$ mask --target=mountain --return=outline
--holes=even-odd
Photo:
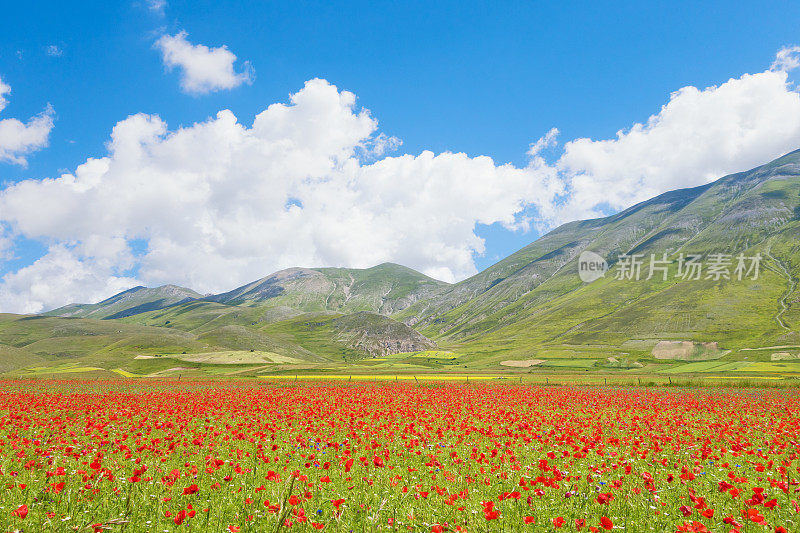
[[[306,312],[351,312],[366,311],[388,315],[406,308],[416,302],[436,295],[449,285],[424,275],[412,269],[392,263],[385,263],[368,269],[326,268],[292,268],[283,270],[224,293],[204,297],[191,289],[170,285],[154,288],[134,287],[95,304],[71,304],[42,314],[46,316],[111,319],[125,318],[149,312],[170,309],[178,316],[186,309],[211,309],[213,314],[220,310],[235,311],[231,306],[258,307],[263,311],[262,315],[283,318]]]
[[[22,317],[6,315],[0,319],[0,347],[17,358],[19,349],[40,358],[51,354],[50,362],[77,361],[106,368],[114,359],[120,362],[121,371],[137,373],[144,367],[160,369],[169,364],[192,365],[186,368],[199,368],[210,361],[222,365],[253,363],[332,364],[406,351],[422,351],[436,346],[434,342],[402,323],[384,316],[439,292],[448,285],[405,267],[387,263],[366,269],[323,268],[319,269],[295,268],[284,270],[225,293],[204,297],[191,290],[173,286],[153,288],[135,287],[96,304],[73,304],[46,313],[41,317]]]
[[[152,289],[137,287],[94,305],[70,305],[47,314],[90,319],[0,316],[0,357],[9,353],[9,368],[18,369],[27,354],[48,366],[64,360],[95,362],[103,369],[117,363],[124,372],[175,370],[175,362],[199,375],[223,373],[267,373],[313,369],[317,371],[416,372],[458,367],[466,371],[636,372],[651,374],[717,370],[747,376],[749,372],[800,373],[800,150],[754,169],[731,175],[699,187],[668,192],[609,217],[566,223],[477,275],[456,284],[441,283],[409,268],[389,263],[366,269],[290,268],[225,293],[203,297],[191,290],[169,286]],[[591,281],[581,280],[578,261],[586,251],[609,266],[605,275]],[[686,258],[696,256],[703,272],[695,278],[687,276]],[[640,260],[641,276],[628,275],[632,255]],[[749,268],[758,263],[759,272],[736,272],[740,255]],[[648,267],[655,258],[663,268],[648,277]],[[714,264],[723,275],[713,275]]]
[[[353,349],[365,352],[373,357],[391,355],[401,353],[418,352],[435,349],[436,344],[416,331],[402,323],[381,315],[365,312],[358,312],[333,320],[332,325],[335,333],[334,338],[338,341]]]
[[[800,274],[800,150],[760,167],[725,177],[708,185],[666,193],[609,217],[565,224],[480,274],[445,289],[435,298],[419,302],[395,316],[440,343],[457,344],[486,354],[495,352],[522,353],[557,351],[593,343],[628,351],[633,346],[649,346],[665,339],[721,342],[731,347],[799,342],[800,316],[798,281]],[[759,280],[718,280],[710,279],[686,280],[676,276],[679,254],[699,254],[706,259],[717,253],[763,257]],[[621,255],[642,254],[648,264],[651,253],[662,259],[665,252],[672,262],[667,282],[656,276],[650,280],[616,280]],[[587,284],[578,277],[578,258],[583,251],[593,251],[607,260],[611,268],[605,277]]]
[[[433,297],[449,284],[428,277],[412,269],[391,263],[385,263],[368,269],[326,268],[315,269],[303,268],[292,268],[280,271],[226,293],[208,297],[208,301],[237,305],[282,307],[309,312],[320,311],[355,312],[368,311],[383,314],[391,314],[406,308],[418,301]]]
[[[166,285],[156,288],[150,288],[139,286],[124,291],[96,304],[72,304],[44,313],[45,316],[85,318],[116,319],[134,315],[148,311],[163,308],[180,303],[202,298],[201,295],[190,289],[173,285]]]

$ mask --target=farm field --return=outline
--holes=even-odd
[[[800,530],[800,448],[800,395],[797,390],[579,387],[541,386],[490,383],[290,382],[275,380],[212,381],[130,380],[5,381],[0,389],[0,473],[5,490],[0,494],[0,523],[4,530],[35,531],[463,531],[568,531],[783,532]]]

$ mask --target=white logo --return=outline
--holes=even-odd
[[[586,283],[590,283],[604,276],[608,269],[608,265],[605,259],[601,256],[591,251],[584,251],[579,255],[578,267],[579,275],[581,280]]]

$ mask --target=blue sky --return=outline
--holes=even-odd
[[[529,146],[555,126],[559,143],[542,152],[553,161],[560,157],[565,142],[579,138],[614,139],[617,132],[660,112],[674,91],[691,85],[702,90],[748,73],[767,72],[778,50],[799,43],[800,3],[771,1],[768,6],[751,3],[551,2],[500,3],[430,2],[167,2],[160,11],[144,0],[131,2],[15,3],[5,7],[0,24],[0,80],[12,88],[0,117],[25,121],[52,105],[54,123],[46,146],[25,155],[26,165],[0,160],[0,192],[22,181],[58,177],[61,172],[72,172],[88,158],[106,156],[112,127],[134,113],[157,114],[170,130],[204,121],[227,108],[246,126],[271,103],[285,103],[311,79],[320,78],[358,97],[355,109],[368,108],[381,133],[403,141],[391,155],[452,152],[491,157],[497,166],[508,163],[519,169],[530,164]],[[236,73],[248,62],[255,74],[250,83],[202,94],[188,94],[181,86],[181,67],[168,69],[157,39],[182,33],[191,45],[226,46],[236,57]],[[510,230],[509,215],[519,221],[542,211],[528,191],[520,193],[521,211],[473,215],[474,234],[485,239],[485,252],[471,251],[475,269],[481,269],[534,240],[544,225],[534,223],[530,230]],[[0,275],[14,273],[44,256],[55,243],[71,247],[88,236],[31,231],[18,217],[5,220],[13,246],[0,265]],[[133,252],[133,263],[112,266],[114,277],[137,276],[146,235],[120,229]],[[434,273],[448,267],[419,258],[413,266]],[[612,212],[637,195],[606,201]],[[763,158],[793,144],[792,140],[764,151]],[[690,183],[662,181],[652,191]],[[710,164],[697,171],[703,174],[728,167]],[[470,268],[450,268],[460,279]],[[63,298],[96,294],[78,290]],[[742,165],[763,156],[756,151]],[[506,222],[480,223],[493,218]],[[163,281],[155,275],[142,279]]]

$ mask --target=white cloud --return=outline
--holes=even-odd
[[[528,153],[529,157],[534,158],[541,157],[541,152],[556,145],[557,143],[557,138],[560,132],[557,128],[551,128],[546,134],[535,142],[531,144]]]
[[[0,120],[0,162],[9,162],[25,166],[27,162],[25,155],[47,146],[49,134],[53,126],[53,110],[49,105],[43,112],[24,123],[16,119],[10,118]],[[10,94],[11,88],[0,79],[0,113],[4,110],[8,102],[4,95]]]
[[[772,70],[778,70],[787,72],[800,67],[800,46],[788,46],[781,49],[776,53],[776,57],[771,67]]]
[[[52,44],[45,49],[45,53],[49,56],[54,57],[61,57],[63,54],[63,49],[62,49],[56,45]]]
[[[155,47],[161,51],[165,66],[169,69],[177,67],[182,70],[181,87],[185,92],[193,94],[203,94],[224,89],[232,89],[244,83],[252,82],[254,72],[248,61],[243,64],[243,71],[237,72],[233,66],[237,58],[225,45],[217,48],[210,48],[202,44],[194,45],[187,41],[187,32],[181,32],[175,35],[165,35],[156,40]]]
[[[497,165],[491,158],[452,153],[385,156],[381,150],[397,148],[399,141],[378,133],[376,120],[366,111],[357,109],[355,96],[322,80],[311,80],[285,104],[272,104],[247,126],[226,109],[204,122],[172,131],[158,116],[137,114],[115,125],[105,158],[89,159],[72,173],[55,179],[27,180],[0,190],[0,218],[16,235],[55,244],[40,262],[6,276],[0,286],[0,310],[38,310],[75,301],[96,301],[132,284],[180,283],[202,292],[223,291],[288,266],[336,266],[367,267],[387,260],[407,265],[440,279],[457,280],[475,273],[474,256],[484,250],[484,242],[475,233],[476,224],[502,224],[509,228],[550,227],[556,223],[617,210],[667,190],[703,184],[722,175],[755,166],[800,146],[800,94],[788,83],[786,71],[778,69],[740,77],[706,89],[686,87],[674,92],[658,113],[606,140],[578,139],[565,143],[552,163],[542,153],[554,151],[558,132],[555,128],[531,145],[527,166]],[[133,239],[147,242],[146,252],[138,258],[130,251]],[[138,266],[136,281],[129,273]]]
[[[139,278],[148,284],[180,283],[204,292],[225,290],[289,266],[333,265],[367,267],[385,261],[396,261],[452,281],[476,272],[472,255],[483,250],[483,241],[474,234],[475,222],[517,225],[517,214],[528,204],[545,203],[548,184],[525,169],[496,165],[490,158],[448,153],[386,157],[368,165],[359,156],[366,145],[392,143],[376,134],[377,123],[367,111],[355,109],[355,96],[320,80],[311,80],[285,104],[273,104],[256,116],[251,126],[242,125],[230,111],[222,111],[208,121],[173,131],[157,116],[138,114],[119,122],[113,130],[107,157],[88,160],[73,173],[54,179],[22,181],[0,192],[0,215],[20,236],[79,245],[69,249],[70,258],[92,265],[104,260],[103,268],[83,267],[108,276],[98,288],[118,287],[126,269],[131,258],[115,247],[97,245],[87,250],[89,238],[121,243],[144,238],[148,243],[147,253],[139,259]],[[38,297],[20,294],[23,283],[13,276],[4,283],[15,283],[16,306],[6,302],[6,310],[31,310],[31,300],[41,306],[58,305],[65,289],[58,289],[47,305]],[[66,252],[57,248],[59,261],[44,260],[47,272],[59,265],[73,268],[63,257]],[[64,283],[58,275],[52,281],[60,287],[88,287],[88,277],[82,274],[80,282]]]
[[[626,130],[619,131],[615,139],[604,140],[576,139],[565,144],[563,154],[556,164],[568,187],[568,202],[562,209],[562,219],[596,215],[621,209],[666,191],[703,184],[727,174],[752,168],[800,147],[800,95],[788,84],[786,71],[767,71],[730,80],[720,85],[701,89],[685,87],[673,93],[660,112]]]
[[[90,257],[78,255],[66,245],[55,245],[48,250],[47,254],[30,265],[19,270],[5,275],[0,284],[0,309],[21,313],[34,313],[53,308],[75,301],[99,301],[110,295],[117,293],[136,285],[136,279],[114,276],[115,270],[102,262],[95,261]]]
[[[11,87],[3,82],[0,78],[0,112],[7,106],[8,101],[5,97],[5,95],[9,94],[11,90]]]
[[[149,10],[157,14],[163,14],[167,5],[166,0],[146,0],[146,4]]]

